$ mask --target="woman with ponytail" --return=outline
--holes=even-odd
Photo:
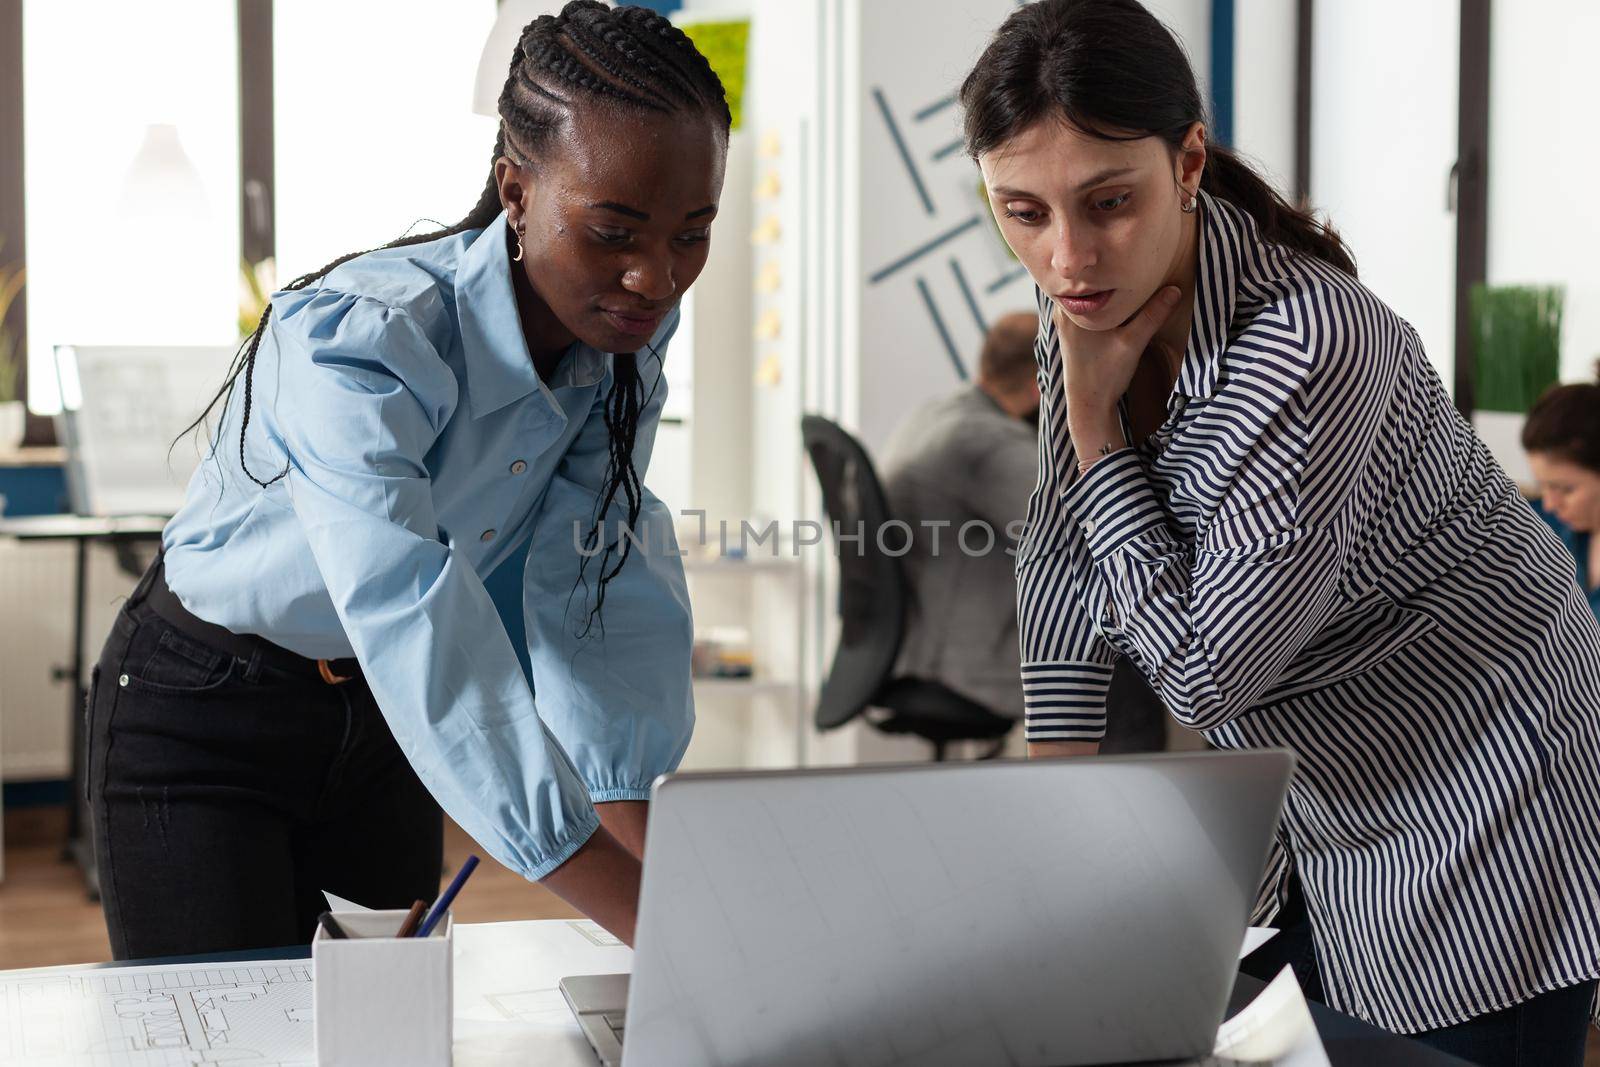
[[[457,226],[342,258],[278,291],[218,395],[211,451],[165,534],[161,556],[122,609],[93,676],[88,773],[105,913],[118,959],[285,945],[310,938],[326,889],[375,907],[402,908],[437,895],[441,865],[441,806],[491,854],[632,942],[649,784],[679,761],[692,729],[689,608],[668,509],[641,485],[667,389],[661,368],[683,294],[703,268],[723,178],[730,118],[718,78],[682,32],[650,10],[577,0],[525,27],[499,101],[500,129],[481,199]],[[524,605],[532,689],[482,579],[527,542]],[[362,181],[387,180],[380,160]]]
[[[1172,35],[1135,0],[1037,0],[1009,16],[961,87],[966,136],[1004,235],[1038,286],[1041,474],[1018,559],[1019,611],[1030,755],[1093,753],[1105,727],[1105,690],[1118,656],[1144,673],[1173,715],[1221,748],[1284,747],[1298,760],[1256,920],[1284,927],[1268,949],[1295,967],[1307,991],[1340,1009],[1483,1064],[1579,1065],[1600,961],[1600,633],[1575,581],[1573,563],[1455,410],[1412,328],[1357,281],[1352,256],[1328,227],[1284,201],[1239,157],[1210,143],[1193,74]]]

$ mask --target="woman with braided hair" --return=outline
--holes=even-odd
[[[478,205],[456,226],[342,258],[278,291],[211,405],[222,413],[183,507],[164,532],[163,553],[121,610],[94,674],[90,700],[89,780],[105,913],[118,959],[285,945],[311,937],[324,888],[375,907],[402,908],[438,892],[442,807],[494,856],[632,942],[649,784],[681,759],[692,729],[689,607],[668,509],[641,485],[667,389],[661,367],[682,295],[702,270],[723,180],[730,117],[719,80],[688,38],[653,11],[577,0],[523,30],[502,95],[491,172]],[[481,579],[527,542],[523,599],[532,689]]]

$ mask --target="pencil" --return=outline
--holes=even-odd
[[[414,936],[427,938],[447,911],[465,882],[479,862],[477,855],[470,855],[443,894],[438,898]]]
[[[409,938],[413,935],[428,909],[425,901],[416,900],[394,936],[398,938]]]
[[[334,919],[330,913],[325,911],[319,915],[318,922],[329,939],[346,939],[348,935]]]

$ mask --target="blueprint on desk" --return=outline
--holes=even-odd
[[[295,960],[107,968],[73,967],[0,972],[0,1067],[313,1067],[314,1055],[312,960]],[[589,921],[545,920],[456,926],[453,997],[456,1067],[592,1067],[595,1058],[557,987],[566,975],[616,973],[631,970],[632,951]]]
[[[184,965],[20,972],[0,976],[0,1065],[25,1064],[34,1067],[179,1067],[222,1064],[244,1067],[310,1067],[315,1063],[311,960],[281,962]]]

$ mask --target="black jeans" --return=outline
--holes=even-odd
[[[1411,1039],[1483,1067],[1582,1067],[1596,984],[1593,980],[1542,994],[1506,1009],[1478,1016],[1456,1025],[1410,1035]],[[1241,971],[1268,982],[1286,965],[1292,967],[1308,999],[1325,1000],[1312,938],[1312,930],[1298,879],[1292,877],[1287,901],[1274,922],[1281,932],[1241,963]]]
[[[442,813],[400,751],[361,676],[333,685],[317,675],[315,663],[259,642],[277,656],[224,650],[175,625],[148,604],[151,583],[162,581],[159,560],[119,614],[91,679],[86,772],[106,919],[114,958],[126,959],[281,946],[309,941],[328,890],[366,906],[399,909],[437,895],[442,863]]]

